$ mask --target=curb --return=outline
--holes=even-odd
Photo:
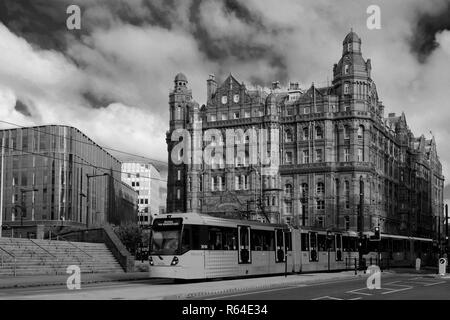
[[[60,281],[49,282],[35,283],[27,283],[19,284],[1,285],[0,283],[0,290],[2,289],[23,288],[42,287],[53,286],[62,285],[66,285],[66,280],[62,280]],[[131,278],[109,279],[97,279],[81,281],[81,285],[86,284],[100,283],[107,282],[114,282],[131,281],[135,281],[144,280],[147,278],[133,277],[129,277]]]
[[[361,278],[365,275],[361,274],[351,275],[343,277],[335,277],[324,280],[307,279],[306,281],[301,281],[281,283],[267,284],[259,285],[237,288],[233,288],[211,291],[192,292],[181,294],[177,294],[169,296],[162,297],[163,300],[183,300],[191,298],[197,298],[206,296],[227,294],[230,293],[236,293],[260,289],[265,289],[280,288],[292,286],[300,286],[305,285],[309,283],[319,283],[327,281],[344,280],[351,278]]]

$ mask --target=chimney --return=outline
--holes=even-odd
[[[217,83],[215,80],[215,75],[210,73],[209,78],[207,81],[207,101],[210,101],[215,93],[216,93],[217,87]]]

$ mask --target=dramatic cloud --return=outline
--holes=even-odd
[[[343,0],[337,3],[325,0],[246,0],[78,0],[0,0],[0,114],[3,119],[21,124],[63,123],[76,126],[100,144],[166,161],[165,133],[168,125],[168,95],[173,85],[173,77],[178,71],[186,74],[195,99],[202,105],[205,101],[206,90],[205,81],[212,72],[222,81],[231,71],[240,82],[265,86],[277,80],[285,84],[290,80],[299,81],[305,88],[314,81],[319,87],[332,81],[332,65],[340,59],[343,37],[352,27],[363,40],[363,57],[372,59],[373,77],[387,112],[405,112],[410,126],[416,135],[424,134],[430,138],[430,129],[436,138],[446,177],[450,176],[450,151],[444,144],[450,137],[450,130],[446,124],[450,111],[445,93],[450,83],[448,71],[450,54],[449,0],[411,1],[392,0],[362,1]],[[82,30],[66,30],[66,9],[69,4],[78,4],[82,10]],[[375,3],[381,7],[382,30],[366,29],[367,7]]]

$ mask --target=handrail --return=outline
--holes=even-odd
[[[60,238],[67,242],[73,246],[87,255],[92,259],[96,259],[95,258],[79,247],[74,244],[74,243],[66,239],[62,236],[61,235],[57,235],[56,238],[58,239]]]
[[[27,239],[29,240],[34,244],[38,246],[40,248],[46,252],[50,255],[57,259],[58,260],[57,256],[54,255],[50,252],[34,241],[32,240],[34,239],[29,238],[31,239]]]
[[[12,257],[15,258],[15,255],[9,252],[5,249],[0,246],[0,250],[4,251],[5,252]]]
[[[14,278],[16,275],[16,267],[17,263],[16,256],[13,254],[9,252],[5,249],[1,247],[0,248],[1,250],[5,252],[12,257],[13,257],[14,264],[13,273]],[[1,264],[3,267],[3,255],[1,255]]]

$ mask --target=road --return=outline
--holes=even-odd
[[[368,289],[366,285],[366,278],[354,278],[313,282],[309,282],[302,284],[287,284],[282,287],[248,291],[209,296],[197,297],[197,299],[218,300],[351,300],[382,300],[427,299],[436,300],[441,299],[450,300],[450,278],[438,278],[433,275],[405,274],[381,273],[381,289]],[[4,289],[0,289],[0,300],[5,299],[74,300],[87,300],[98,299],[111,300],[134,299],[161,299],[165,296],[169,297],[184,287],[186,291],[193,286],[200,286],[205,287],[209,283],[185,284],[175,284],[170,280],[147,279],[149,280],[114,282],[108,283],[82,284],[82,290],[69,290],[64,286],[52,286]],[[209,282],[210,286],[217,286],[221,283]]]
[[[204,298],[208,300],[251,300],[255,301],[262,300],[419,300],[450,300],[450,279],[437,278],[431,275],[403,274],[394,274],[386,275],[383,273],[381,279],[381,289],[373,289],[371,290],[367,288],[366,279],[349,279],[309,284],[295,285],[272,289],[251,291],[233,294],[210,296]]]

